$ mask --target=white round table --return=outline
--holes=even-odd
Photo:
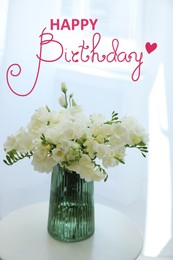
[[[98,204],[95,205],[95,231],[94,235],[85,241],[70,243],[61,242],[51,238],[47,231],[48,202],[43,202],[24,207],[12,212],[0,221],[0,257],[4,260],[136,260],[142,249],[143,242],[141,233],[135,223],[125,215],[109,207]]]

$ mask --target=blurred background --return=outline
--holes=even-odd
[[[49,0],[26,1],[18,0],[0,0],[0,132],[0,219],[11,211],[25,205],[49,199],[50,182],[51,174],[43,174],[35,172],[27,159],[10,167],[2,163],[5,156],[3,145],[7,136],[16,132],[21,126],[25,126],[36,109],[46,104],[52,109],[59,109],[58,100],[61,82],[66,82],[69,90],[74,93],[76,102],[82,105],[86,113],[102,113],[110,117],[113,110],[117,111],[120,117],[126,115],[135,115],[148,131],[150,136],[149,153],[145,160],[138,151],[128,151],[125,165],[121,165],[109,170],[109,177],[107,183],[95,183],[95,201],[115,208],[133,218],[142,230],[144,237],[144,244],[143,255],[153,257],[173,257],[173,147],[173,105],[172,101],[173,93],[173,75],[172,71],[173,55],[173,37],[172,33],[173,19],[173,0],[110,0],[106,1],[102,0]],[[35,54],[39,54],[40,42],[39,36],[45,27],[50,31],[50,18],[57,19],[87,18],[98,19],[94,32],[89,29],[70,31],[52,31],[56,39],[62,42],[68,53],[82,43],[83,38],[90,46],[93,33],[97,32],[101,34],[100,52],[106,53],[111,51],[111,42],[113,38],[119,39],[120,49],[129,52],[134,51],[138,53],[143,52],[143,63],[141,67],[141,78],[136,82],[131,81],[131,75],[135,67],[133,63],[88,63],[66,63],[63,58],[58,61],[49,63],[42,62],[38,81],[34,90],[29,96],[20,97],[11,92],[7,85],[6,78],[7,68],[13,63],[21,64],[22,70],[21,76],[11,78],[12,85],[18,93],[26,93],[31,90],[36,76],[38,61]],[[145,49],[145,42],[155,42],[159,45],[156,50],[149,55]],[[43,53],[47,57],[56,57],[56,48],[49,49]]]

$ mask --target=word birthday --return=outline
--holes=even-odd
[[[38,80],[42,61],[47,63],[60,61],[61,59],[66,62],[70,63],[87,62],[96,62],[119,63],[125,62],[127,63],[131,63],[134,68],[131,75],[131,79],[136,82],[140,79],[141,71],[141,66],[143,63],[143,52],[138,53],[134,51],[127,53],[124,51],[120,51],[119,48],[120,43],[117,38],[113,38],[108,47],[107,53],[100,53],[99,49],[101,42],[102,38],[99,32],[94,33],[89,43],[84,40],[77,46],[75,50],[70,50],[63,46],[59,39],[55,39],[53,34],[49,32],[46,32],[46,28],[44,28],[40,36],[40,47],[39,54],[35,55],[38,60],[38,64],[37,68],[36,75],[33,86],[29,92],[24,94],[16,92],[13,88],[10,82],[10,76],[14,77],[18,77],[21,73],[22,69],[20,65],[16,63],[10,65],[7,70],[6,74],[6,78],[8,86],[12,92],[16,95],[21,96],[26,96],[30,94],[34,89]],[[49,51],[46,52],[46,47],[50,47],[53,52],[54,57],[49,58],[45,57],[45,53],[49,53]],[[61,25],[57,24],[58,28],[62,29],[68,27],[65,21]],[[94,30],[97,19],[91,22],[91,19],[89,19],[92,27]],[[73,22],[70,28],[74,28],[75,23],[77,27],[77,21]],[[81,18],[80,26],[84,26],[84,23]],[[52,21],[52,26],[56,26],[53,23]]]
[[[80,19],[82,20],[76,19],[71,19],[70,23],[68,19],[63,19],[62,21],[59,19],[58,18],[55,22],[52,18],[50,21],[50,29],[53,30],[53,29],[60,30],[65,30],[63,29],[71,30],[75,30],[77,28],[81,28],[79,29],[84,30],[86,26],[91,26],[91,29],[94,30],[95,30],[96,22],[97,24],[98,19],[93,20],[91,19]]]

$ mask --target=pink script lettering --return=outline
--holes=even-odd
[[[56,62],[62,59],[66,62],[70,63],[71,62],[77,63],[80,62],[106,62],[111,63],[116,62],[120,63],[124,62],[128,63],[132,62],[135,63],[135,67],[131,75],[131,79],[135,82],[139,80],[141,72],[141,66],[143,63],[142,59],[143,57],[143,52],[138,53],[134,51],[127,53],[123,51],[119,51],[119,47],[120,43],[118,39],[114,38],[111,43],[110,50],[106,53],[101,53],[98,51],[101,41],[101,34],[97,32],[93,34],[90,44],[86,44],[85,40],[82,40],[82,44],[78,45],[76,50],[69,50],[63,46],[61,42],[56,39],[54,39],[54,35],[50,32],[46,32],[46,28],[44,28],[40,36],[40,48],[39,52],[36,56],[38,60],[38,64],[37,68],[36,75],[33,86],[29,92],[24,94],[16,92],[13,88],[10,83],[10,76],[14,77],[18,77],[21,73],[22,69],[20,65],[16,63],[10,65],[7,70],[6,74],[6,78],[8,86],[12,92],[16,95],[21,96],[27,96],[32,93],[32,92],[36,86],[38,79],[40,71],[41,66],[41,62]],[[50,45],[51,43],[55,51],[55,56],[50,58],[44,58],[44,50],[46,50],[46,46]],[[17,72],[13,72],[16,68]]]

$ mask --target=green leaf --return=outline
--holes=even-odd
[[[9,151],[6,156],[6,160],[3,160],[4,163],[8,165],[11,165],[17,162],[18,161],[23,159],[27,157],[29,158],[32,157],[33,153],[32,151],[25,153],[20,153],[15,150],[11,150],[13,151]]]

